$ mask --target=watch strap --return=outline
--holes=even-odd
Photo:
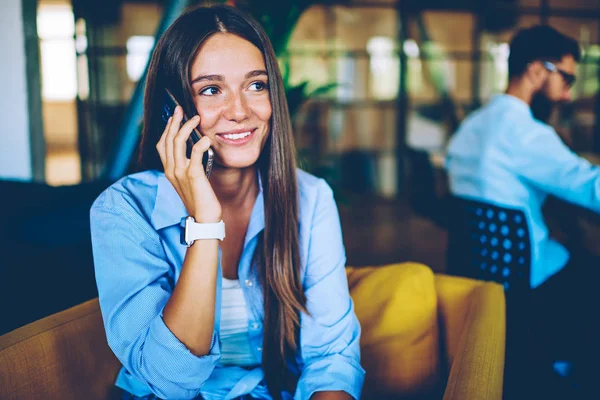
[[[195,222],[194,218],[190,216],[182,219],[182,243],[188,246],[191,246],[195,240],[210,239],[214,239],[223,240],[225,237],[225,225],[222,220],[215,223],[199,223]]]

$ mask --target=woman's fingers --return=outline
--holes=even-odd
[[[188,173],[189,177],[196,178],[201,176],[205,176],[205,167],[202,163],[202,159],[204,154],[212,144],[211,140],[208,136],[204,136],[193,146],[189,164]]]
[[[165,142],[165,156],[166,154],[165,175],[170,179],[175,179],[175,169],[174,148],[174,144],[173,140],[179,130],[183,114],[180,106],[177,106],[172,117],[171,125],[169,127],[166,133]]]
[[[200,117],[196,116],[182,125],[183,114],[182,109],[178,105],[173,116],[168,121],[164,131],[156,146],[163,164],[165,175],[179,195],[190,215],[194,215],[198,221],[206,221],[211,222],[220,220],[222,213],[220,204],[210,184],[206,178],[205,171],[202,161],[203,156],[212,143],[210,137],[202,137],[192,148],[190,159],[187,158],[187,142],[194,129],[199,125]]]
[[[166,156],[165,143],[166,135],[170,127],[172,121],[172,117],[170,117],[167,122],[166,126],[161,136],[159,141],[157,143],[156,148],[159,154],[164,169],[166,166]]]
[[[198,125],[200,120],[200,116],[196,116],[184,124],[176,135],[173,140],[173,150],[175,166],[175,175],[177,179],[186,179],[186,174],[189,163],[187,156],[187,144],[192,132]]]

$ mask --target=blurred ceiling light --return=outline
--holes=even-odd
[[[496,59],[501,60],[506,60],[507,62],[509,55],[510,51],[509,44],[507,43],[499,43],[492,51]]]
[[[38,7],[37,24],[37,28],[38,34],[41,39],[47,39],[71,37],[75,34],[74,17],[72,9],[73,8],[68,5],[43,4]]]
[[[367,50],[369,54],[370,62],[371,88],[371,93],[374,98],[378,100],[390,100],[395,98],[398,91],[400,66],[399,62],[399,58],[395,51],[396,47],[394,39],[388,37],[376,36],[369,39],[367,43]]]
[[[87,38],[88,37],[79,35],[80,36],[76,36],[75,43],[76,50],[78,54],[81,54],[86,52],[87,48]]]
[[[127,41],[126,45],[127,49],[127,73],[132,82],[136,82],[140,79],[145,69],[151,52],[154,45],[154,38],[151,36],[131,36]]]
[[[403,49],[406,55],[411,58],[418,58],[420,54],[419,47],[415,40],[411,39],[409,39],[404,41]]]
[[[74,35],[75,31],[74,15],[71,7],[67,5],[41,4],[38,9],[37,24],[40,41],[40,51],[42,79],[42,97],[47,100],[64,101],[73,100],[76,95],[77,86],[76,75],[76,59]]]

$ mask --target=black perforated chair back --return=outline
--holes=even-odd
[[[527,291],[530,287],[531,247],[529,229],[524,211],[515,208],[503,207],[479,201],[456,197],[451,197],[450,214],[448,229],[448,247],[447,270],[449,274],[463,276],[481,280],[494,281],[502,284],[507,292]]]

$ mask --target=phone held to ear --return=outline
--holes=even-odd
[[[179,104],[171,93],[165,88],[165,97],[161,116],[163,121],[167,123],[169,118],[174,114],[175,109]],[[214,156],[214,151],[209,147],[207,151],[204,153],[202,161],[207,179],[209,179],[212,168]],[[194,128],[188,140],[187,153],[189,159],[192,146],[199,141],[202,136],[198,129]],[[188,117],[184,114],[181,123],[181,125],[188,121]]]

